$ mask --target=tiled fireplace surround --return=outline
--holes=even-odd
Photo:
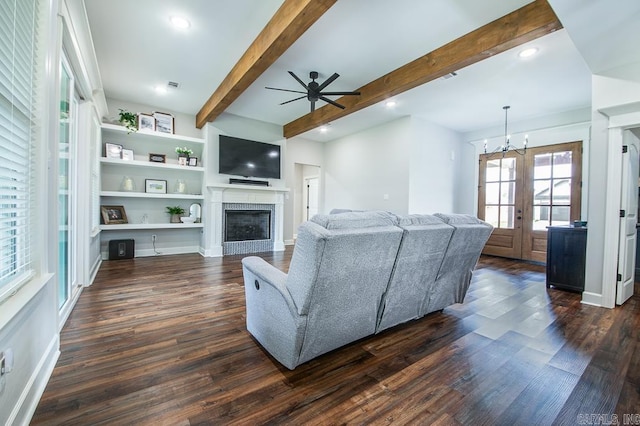
[[[226,255],[252,253],[268,251],[284,251],[283,228],[284,195],[290,190],[286,188],[265,187],[236,184],[212,184],[207,186],[210,195],[209,214],[205,217],[209,217],[212,222],[206,226],[205,245],[206,249],[204,255],[216,257]],[[248,241],[224,243],[224,209],[241,210],[271,210],[271,240]]]

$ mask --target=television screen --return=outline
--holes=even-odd
[[[219,173],[247,177],[273,178],[280,179],[280,146],[277,145],[247,140],[223,135],[219,135]]]

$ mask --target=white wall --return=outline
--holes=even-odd
[[[410,168],[408,213],[429,214],[438,212],[449,213],[458,213],[465,212],[461,208],[465,200],[469,195],[467,190],[470,185],[465,183],[466,175],[469,168],[464,166],[462,153],[465,147],[460,134],[451,130],[429,122],[423,118],[411,117],[411,133],[412,141],[409,156]]]
[[[410,154],[412,145],[411,120],[408,116],[325,144],[323,173],[325,201],[322,211],[327,212],[335,208],[343,208],[361,210],[383,210],[401,214],[407,214],[409,203],[409,182]]]

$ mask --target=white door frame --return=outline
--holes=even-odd
[[[620,188],[622,176],[621,166],[624,132],[640,126],[640,102],[629,105],[624,105],[620,107],[615,107],[599,110],[604,114],[609,117],[607,174],[604,246],[601,306],[611,308],[615,306],[617,282],[618,251],[619,229],[620,225],[619,216],[619,209],[621,197],[621,192]],[[583,302],[586,297],[583,293]]]
[[[305,220],[309,220],[308,214],[308,210],[309,202],[308,198],[309,190],[308,192],[309,181],[313,179],[317,180],[318,184],[318,192],[316,202],[319,207],[319,193],[320,177],[317,175],[313,175],[311,176],[305,176],[303,179],[303,211],[305,216]]]

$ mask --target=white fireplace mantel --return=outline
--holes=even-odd
[[[206,227],[205,244],[205,256],[216,257],[221,257],[223,253],[222,236],[223,232],[222,227],[223,203],[232,203],[270,204],[275,206],[274,251],[283,251],[285,246],[283,238],[284,218],[284,203],[285,195],[289,192],[289,188],[235,184],[212,183],[207,185],[207,190],[210,196],[209,211],[206,216],[210,222]]]

